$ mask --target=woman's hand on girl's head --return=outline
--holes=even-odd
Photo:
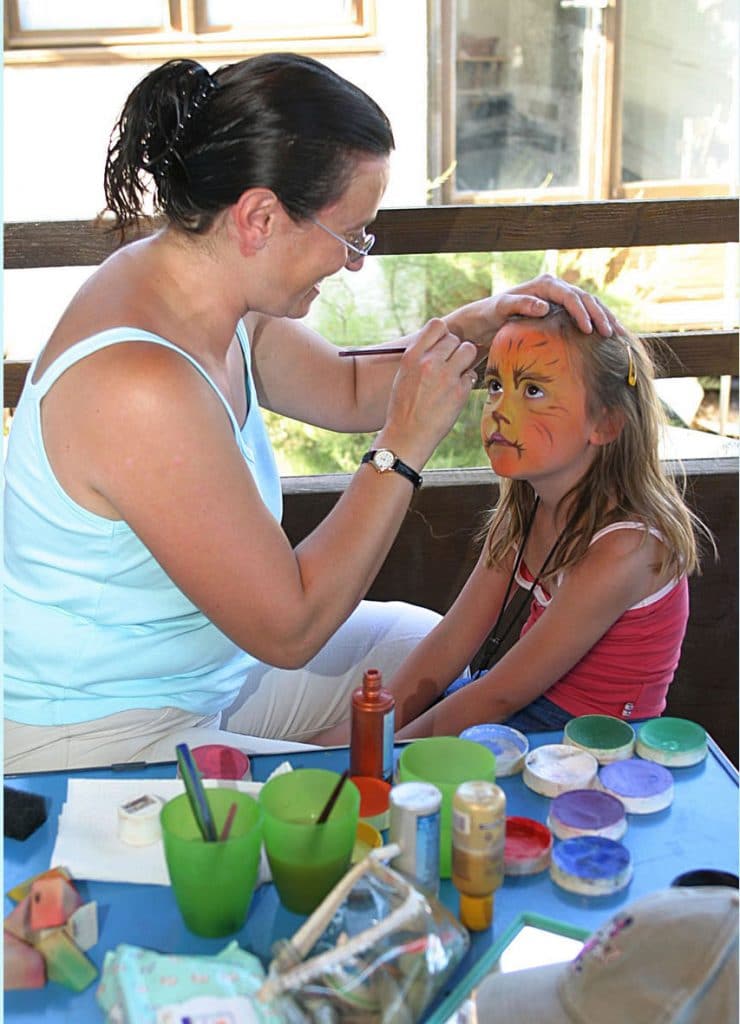
[[[550,303],[561,305],[567,310],[584,333],[589,334],[594,330],[605,337],[624,329],[610,311],[593,295],[558,278],[546,274],[486,299],[481,299],[463,306],[443,318],[451,332],[474,343],[479,348],[478,359],[482,357],[490,346],[491,340],[508,318],[514,315],[533,317],[543,317],[548,313]]]
[[[517,314],[537,317],[545,315],[548,311],[547,303],[552,302],[563,306],[571,315],[583,333],[590,334],[594,329],[604,337],[609,337],[616,331],[624,330],[619,322],[597,297],[558,278],[545,274],[514,288],[494,298],[509,308],[506,316]]]

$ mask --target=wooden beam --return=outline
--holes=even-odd
[[[739,368],[739,340],[737,331],[705,331],[692,333],[670,333],[648,336],[647,340],[653,343],[656,362],[656,375],[661,378],[679,377],[737,375]]]
[[[676,333],[650,336],[647,340],[655,346],[657,377],[717,376],[738,374],[739,349],[737,332],[708,331],[695,333]],[[29,361],[4,360],[4,408],[15,408],[20,397],[30,365]]]
[[[94,220],[88,221],[20,222],[6,224],[4,230],[4,265],[6,270],[82,266],[96,266],[122,245],[120,235],[109,223]],[[138,230],[131,232],[128,241],[149,235],[157,224],[153,221],[145,221]]]
[[[21,361],[3,360],[3,378],[4,408],[13,409],[17,406],[30,366],[30,361]]]
[[[675,200],[629,200],[531,205],[501,205],[438,207],[381,210],[372,228],[377,238],[375,255],[444,252],[526,251],[530,250],[598,248],[733,242],[737,240],[738,201],[727,198]],[[5,225],[5,269],[97,265],[121,245],[118,233],[101,221],[15,222]],[[129,240],[149,233],[160,222],[144,222]]]
[[[373,227],[377,240],[374,250],[379,255],[405,253],[523,251],[551,249],[577,249],[729,242],[738,240],[738,203],[731,199],[691,199],[658,201],[622,201],[519,205],[431,207],[416,209],[381,210]]]

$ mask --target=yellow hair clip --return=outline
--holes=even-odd
[[[637,382],[635,365],[632,352],[631,347],[627,339],[621,339],[626,346],[628,357],[628,365],[627,382],[630,387],[635,387]]]

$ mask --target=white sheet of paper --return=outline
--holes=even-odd
[[[57,836],[49,866],[65,866],[74,879],[168,885],[169,879],[161,840],[142,848],[123,843],[118,837],[118,805],[146,794],[156,795],[166,801],[184,792],[184,785],[181,779],[88,779],[74,778],[68,780],[67,798],[59,818]],[[204,780],[206,788],[218,786],[238,789],[256,798],[262,784],[257,782]]]

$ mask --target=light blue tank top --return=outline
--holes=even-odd
[[[229,640],[175,585],[125,522],[108,520],[83,508],[67,495],[53,473],[42,442],[40,407],[42,398],[62,374],[81,359],[107,346],[133,340],[151,342],[171,349],[186,358],[217,392],[229,416],[237,443],[267,508],[279,522],[283,511],[279,472],[261,415],[252,378],[249,345],[242,323],[236,331],[244,354],[249,413],[242,429],[213,380],[189,354],[155,334],[127,327],[105,330],[70,347],[33,384],[34,360],[14,417],[5,471],[4,716],[25,724],[46,725],[72,724],[131,709],[171,706],[206,716],[227,707],[238,693],[246,670],[256,660]]]

